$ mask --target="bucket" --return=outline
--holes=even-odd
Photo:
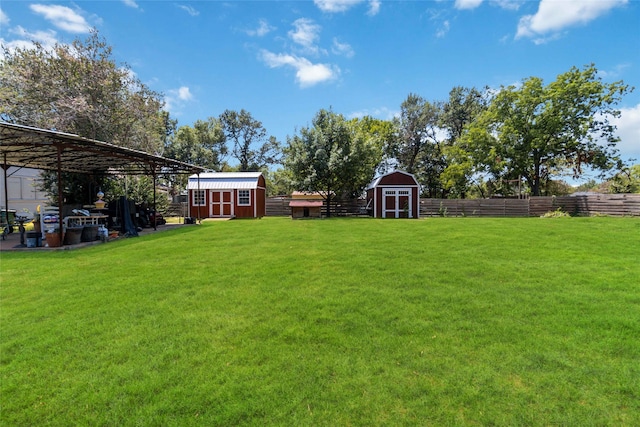
[[[81,239],[82,235],[83,227],[68,227],[65,234],[64,240],[64,244],[69,245],[75,245],[81,243]]]
[[[40,234],[39,232],[32,231],[26,233],[27,247],[30,248],[34,248],[39,246]]]

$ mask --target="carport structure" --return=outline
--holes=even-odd
[[[156,182],[158,175],[199,174],[205,170],[201,167],[136,150],[125,148],[108,143],[85,138],[77,135],[2,122],[0,122],[0,162],[5,174],[5,209],[8,210],[7,171],[10,166],[31,168],[57,172],[59,211],[59,231],[62,239],[63,224],[62,211],[62,172],[82,173],[92,175],[144,175],[153,177],[154,199],[154,210],[156,202]]]

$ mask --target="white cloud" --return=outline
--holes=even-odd
[[[20,26],[18,26],[10,30],[10,33],[16,35],[19,39],[8,41],[0,38],[0,44],[6,47],[10,50],[21,49],[30,49],[34,48],[34,42],[38,42],[48,51],[52,51],[54,46],[58,41],[56,38],[56,32],[52,30],[44,31],[29,32]]]
[[[166,110],[174,114],[178,114],[177,109],[182,107],[188,102],[193,100],[194,98],[188,86],[183,86],[177,89],[172,89],[168,90],[164,98]]]
[[[337,67],[325,64],[315,64],[305,58],[287,54],[276,54],[262,49],[260,57],[270,68],[277,68],[287,66],[294,68],[296,71],[296,80],[301,88],[313,86],[317,84],[336,79],[340,71]]]
[[[191,100],[194,97],[191,93],[189,88],[185,86],[183,86],[178,89],[177,93],[180,100],[185,101]]]
[[[328,13],[338,13],[345,12],[355,6],[366,1],[364,0],[314,0],[315,5],[323,12]],[[381,0],[369,0],[369,8],[367,12],[368,16],[374,16],[378,14],[381,6]]]
[[[454,6],[456,9],[465,10],[474,9],[480,6],[483,1],[484,0],[456,0]]]
[[[333,38],[332,52],[337,55],[341,55],[346,57],[349,58],[354,57],[355,53],[352,47],[347,43],[340,43],[337,38]]]
[[[371,109],[366,109],[353,112],[347,115],[350,119],[355,118],[362,118],[366,116],[377,118],[384,120],[391,120],[395,117],[400,117],[400,110],[392,110],[386,107],[380,107],[378,108]]]
[[[544,41],[544,39],[538,37],[550,34],[552,38],[559,32],[568,27],[580,24],[585,24],[597,18],[612,9],[626,4],[629,0],[574,0],[568,1],[546,0],[541,0],[536,14],[523,16],[519,22],[516,38],[523,37],[528,37],[537,38],[538,42]]]
[[[270,25],[269,25],[268,21],[264,19],[260,19],[257,28],[252,30],[247,30],[246,32],[249,36],[253,36],[262,37],[266,35],[272,31],[276,29],[277,28]]]
[[[620,77],[631,65],[628,63],[622,63],[615,66],[610,70],[605,70],[599,69],[597,73],[599,77],[606,79],[616,79]]]
[[[136,9],[139,8],[139,7],[135,0],[122,0],[122,1],[126,6],[131,7]]]
[[[620,151],[620,154],[625,158],[635,158],[636,160],[640,160],[640,104],[633,107],[620,109],[621,113],[620,117],[618,118],[611,119],[612,124],[617,125],[617,134],[621,139],[617,146]]]
[[[362,2],[364,0],[314,0],[315,5],[323,12],[333,13],[344,12],[357,4]]]
[[[449,32],[450,28],[450,22],[447,20],[445,20],[442,24],[440,28],[437,30],[436,35],[437,38],[442,38]]]
[[[83,16],[68,7],[56,5],[33,4],[29,6],[32,11],[42,16],[51,22],[55,26],[63,30],[73,33],[87,33],[90,31],[90,27]]]
[[[526,0],[489,0],[489,4],[506,10],[518,10],[522,4],[524,4]],[[485,0],[455,0],[454,8],[461,10],[470,10],[478,8]]]
[[[378,14],[380,10],[381,5],[381,1],[377,0],[371,0],[369,3],[369,9],[367,13],[370,16],[374,16]]]
[[[320,25],[315,24],[313,20],[305,18],[300,18],[293,22],[295,29],[288,32],[289,37],[296,43],[305,48],[307,52],[317,53],[319,50],[315,43],[319,38],[319,34],[321,29]]]
[[[0,8],[0,25],[8,25],[10,21],[8,16]]]
[[[525,0],[491,0],[491,4],[499,7],[506,10],[517,10],[519,9],[521,5],[525,3]]]
[[[193,16],[197,16],[201,13],[200,12],[191,6],[185,5],[176,5],[180,8],[187,12],[189,15]]]

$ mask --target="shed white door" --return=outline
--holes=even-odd
[[[409,218],[413,217],[412,212],[413,208],[412,203],[412,193],[413,189],[409,188],[410,189],[384,189],[383,192],[382,218]]]
[[[210,196],[211,203],[210,208],[210,217],[220,217],[233,216],[233,191],[229,190],[220,191],[218,190],[212,190]]]

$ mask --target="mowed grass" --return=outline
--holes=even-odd
[[[210,426],[473,425],[640,426],[640,220],[636,218],[599,218],[509,219],[441,218],[417,220],[341,219],[298,221],[282,218],[206,223],[73,251],[0,254],[0,425]]]

